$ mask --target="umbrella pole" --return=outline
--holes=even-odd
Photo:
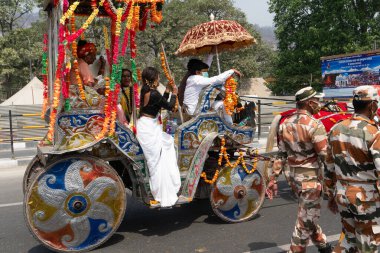
[[[218,73],[221,74],[221,71],[219,57],[218,48],[219,47],[215,46],[216,54],[217,61]]]

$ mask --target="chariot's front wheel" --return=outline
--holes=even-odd
[[[97,158],[77,155],[63,158],[50,165],[36,176],[27,189],[24,199],[24,209],[27,226],[36,239],[49,248],[58,252],[78,252],[87,251],[97,247],[106,241],[118,228],[124,216],[126,205],[125,189],[122,181],[113,168],[102,160]]]
[[[265,196],[265,190],[266,186],[265,181],[258,170],[256,170],[250,174],[245,171],[241,164],[236,167],[237,168],[224,167],[220,173],[216,182],[212,187],[210,199],[214,213],[223,220],[229,222],[234,223],[246,221],[252,218],[257,214],[263,203]],[[246,164],[248,170],[252,169],[252,164]]]

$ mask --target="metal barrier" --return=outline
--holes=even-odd
[[[271,124],[274,118],[274,116],[279,115],[284,112],[296,108],[296,101],[295,101],[289,97],[277,98],[279,97],[257,97],[241,96],[242,99],[248,101],[253,101],[257,103],[257,125],[258,127],[257,132],[257,136],[259,140],[263,133],[263,127],[270,127]],[[342,102],[351,103],[353,99],[331,99],[331,101],[338,102]],[[351,106],[347,108],[352,109]],[[351,110],[348,111],[351,112]],[[268,131],[269,133],[269,128]]]
[[[24,142],[39,141],[43,139],[48,127],[42,119],[40,118],[41,114],[37,113],[27,113],[23,114],[17,113],[12,113],[12,110],[8,110],[8,114],[0,114],[0,144],[9,143],[12,157],[12,159],[15,159],[15,142]]]

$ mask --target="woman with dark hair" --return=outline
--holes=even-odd
[[[173,110],[176,104],[177,88],[174,84],[172,88],[172,94],[170,100],[168,101],[170,89],[167,87],[163,96],[156,90],[159,85],[159,74],[158,70],[152,67],[148,67],[143,70],[142,75],[143,84],[140,96],[140,117],[137,122],[137,138],[143,150],[148,166],[150,177],[149,183],[155,202],[151,203],[153,205],[160,204],[161,207],[168,207],[174,205],[178,199],[177,194],[181,184],[173,137],[164,132],[158,119],[158,115],[161,109]]]
[[[209,65],[198,59],[191,59],[188,63],[187,67],[188,71],[181,83],[179,90],[179,102],[183,104],[188,115],[194,115],[198,102],[200,93],[204,87],[211,85],[220,84],[224,84],[227,79],[235,73],[240,76],[240,72],[234,69],[229,70],[219,75],[209,78],[208,73]]]

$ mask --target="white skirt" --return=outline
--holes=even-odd
[[[177,201],[177,192],[179,191],[181,184],[179,169],[177,163],[177,159],[175,150],[173,137],[164,132],[157,118],[153,119],[148,117],[142,116],[137,122],[137,139],[143,150],[145,158],[146,159],[149,171],[150,180],[149,180],[151,191],[155,200],[160,202],[162,207],[166,207],[174,205]]]

